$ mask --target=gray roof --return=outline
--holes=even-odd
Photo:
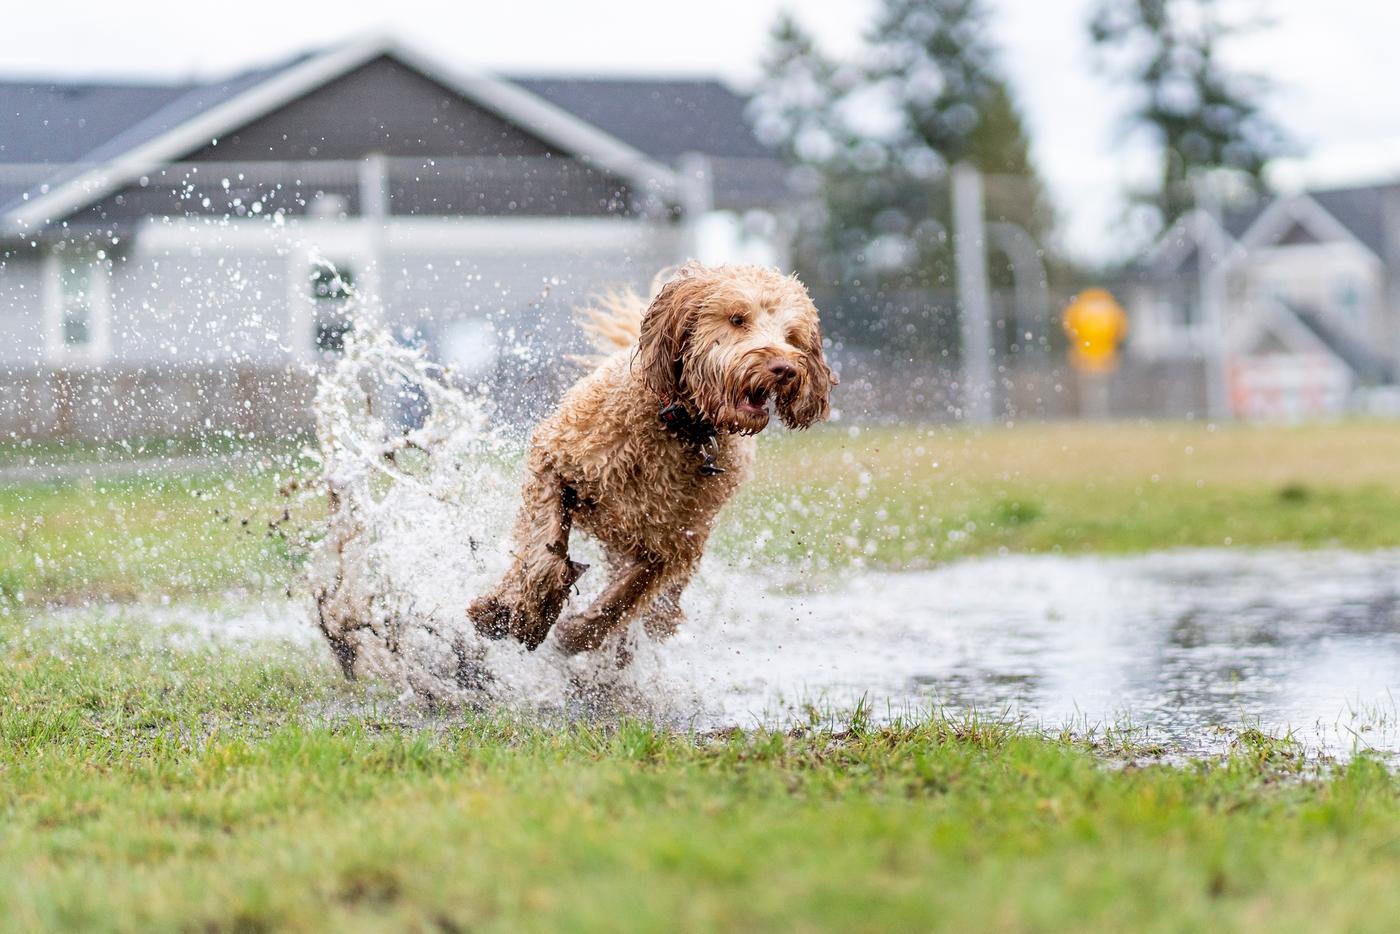
[[[655,79],[568,77],[545,78],[516,75],[507,79],[656,159],[673,164],[686,153],[709,155],[715,207],[736,210],[783,201],[787,194],[787,170],[774,151],[759,143],[745,114],[748,98],[713,79]]]
[[[744,113],[749,100],[718,81],[709,79],[654,79],[574,77],[540,77],[508,74],[505,78],[655,158],[671,161],[689,151],[722,158],[771,159],[775,154],[756,140]]]
[[[23,164],[79,161],[90,152],[148,117],[188,91],[189,85],[67,83],[0,80],[0,164]]]
[[[42,182],[54,180],[58,173],[51,165],[90,162],[92,152],[188,92],[190,86],[124,83],[102,84],[87,82],[59,83],[52,82],[0,81],[0,209]]]
[[[211,81],[156,83],[0,79],[0,208],[44,182],[54,184],[91,166],[111,160],[319,53],[307,53],[279,63]],[[697,152],[721,159],[764,160],[756,171],[728,172],[715,168],[721,201],[781,194],[783,170],[772,153],[755,140],[745,116],[746,99],[716,80],[513,76],[504,78],[661,162],[672,163],[683,153]]]
[[[1394,376],[1393,364],[1364,341],[1348,333],[1325,315],[1314,309],[1287,302],[1281,302],[1298,320],[1335,354],[1349,366],[1363,384],[1373,385],[1392,382]]]
[[[306,54],[277,64],[202,83],[192,82],[153,84],[0,80],[0,209],[44,181],[54,185],[116,157],[307,58]]]
[[[1342,188],[1307,190],[1305,194],[1385,262],[1390,263],[1400,248],[1400,181]],[[1133,263],[1132,268],[1139,277],[1172,278],[1195,269],[1195,250],[1168,265],[1155,261],[1154,257],[1166,237],[1165,233],[1155,248]],[[1253,203],[1228,207],[1220,215],[1221,223],[1230,236],[1239,240],[1250,230],[1273,201],[1263,198]]]
[[[245,90],[306,59],[306,54],[280,63],[207,82],[143,83],[111,83],[0,79],[0,163],[91,163],[104,161],[154,137]]]
[[[1262,214],[1268,205],[1267,201],[1261,198],[1249,205],[1229,207],[1221,213],[1221,224],[1232,238],[1239,240]]]
[[[1388,258],[1390,247],[1386,230],[1400,222],[1400,184],[1390,183],[1378,185],[1313,191],[1308,193],[1319,205],[1347,228],[1358,239],[1383,259]]]

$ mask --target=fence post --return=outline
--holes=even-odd
[[[962,378],[964,393],[963,420],[975,423],[992,422],[994,412],[991,349],[991,329],[981,175],[974,167],[966,163],[957,163],[951,170],[954,242],[961,340]]]
[[[682,183],[678,194],[684,215],[685,243],[683,259],[697,259],[705,263],[714,259],[703,255],[700,224],[705,215],[714,210],[714,196],[711,160],[706,156],[695,152],[685,152],[677,161],[677,169]]]
[[[388,159],[384,154],[376,152],[366,156],[358,166],[358,187],[361,221],[364,233],[364,266],[355,290],[357,311],[373,320],[382,320],[382,312],[385,306],[384,280],[381,262],[384,254],[383,245],[391,209]]]
[[[1048,340],[1051,318],[1050,303],[1046,270],[1035,242],[1025,229],[1014,223],[1003,221],[987,224],[987,231],[992,240],[1010,261],[1014,284],[1015,302],[1012,335],[1013,343],[1021,346],[1023,358],[1048,350]]]
[[[1208,417],[1213,420],[1228,419],[1231,415],[1224,330],[1225,280],[1230,248],[1227,240],[1219,233],[1224,229],[1219,205],[1207,174],[1201,173],[1194,179],[1194,191],[1197,209],[1211,222],[1198,243],[1198,285],[1203,333],[1202,355],[1203,359]]]

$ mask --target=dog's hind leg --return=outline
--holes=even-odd
[[[514,532],[516,550],[514,562],[496,588],[472,603],[467,612],[478,632],[495,640],[509,635],[533,650],[545,639],[559,614],[571,588],[587,566],[568,559],[568,546],[574,511],[578,504],[577,493],[550,468],[531,475],[524,488],[522,509]]]
[[[670,638],[684,622],[685,615],[680,605],[680,597],[689,579],[689,573],[682,576],[673,576],[662,588],[650,604],[641,611],[639,618],[643,630],[648,638],[660,642]],[[632,663],[635,645],[634,639],[624,638],[618,642],[615,660],[617,669],[626,668]]]
[[[610,633],[624,621],[634,609],[652,598],[666,579],[667,564],[656,559],[642,558],[623,566],[615,577],[589,607],[559,623],[557,637],[559,644],[566,652],[573,654],[598,648]]]
[[[680,598],[689,580],[689,573],[683,576],[672,577],[642,614],[641,619],[646,634],[653,640],[662,641],[675,634],[684,621],[685,615],[680,604]]]

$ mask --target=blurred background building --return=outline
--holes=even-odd
[[[564,79],[463,73],[386,38],[333,47],[222,80],[191,85],[0,83],[0,230],[6,254],[0,284],[0,428],[8,432],[89,436],[168,433],[228,426],[247,432],[286,431],[306,424],[309,388],[318,358],[342,350],[351,302],[454,367],[461,378],[538,389],[497,395],[524,408],[556,389],[558,356],[575,348],[570,309],[596,291],[625,285],[644,290],[659,269],[691,257],[782,261],[783,165],[756,141],[744,117],[744,99],[717,81]]]
[[[1164,363],[1202,359],[1212,348],[1209,302],[1219,302],[1223,313],[1219,328],[1225,359],[1229,412],[1240,417],[1297,418],[1336,415],[1352,410],[1394,411],[1394,384],[1400,360],[1400,185],[1381,185],[1302,192],[1216,212],[1194,207],[1167,230],[1136,267],[1128,291],[1135,329],[1131,352],[1138,361]]]
[[[465,70],[418,45],[371,35],[228,76],[191,81],[0,79],[0,431],[25,436],[119,437],[209,431],[280,433],[305,427],[316,368],[342,350],[352,309],[453,366],[457,379],[487,385],[505,417],[528,421],[574,376],[572,310],[608,287],[646,288],[658,270],[686,259],[772,263],[798,271],[816,298],[842,383],[842,418],[932,421],[1126,417],[1299,419],[1400,412],[1400,189],[1383,170],[1348,187],[1276,185],[1270,172],[1298,148],[1269,113],[1270,82],[1236,65],[1235,43],[1268,30],[1212,0],[1075,0],[1077,47],[1027,79],[1021,68],[1045,45],[1035,34],[1012,57],[1001,53],[999,27],[1049,29],[1047,14],[967,0],[867,0],[860,37],[831,50],[803,25],[818,13],[777,14],[743,91],[717,79]],[[1024,100],[1061,100],[1043,88],[1080,88],[1069,64],[1106,76],[1142,164],[1116,218],[1065,193],[1065,160],[1038,147],[1047,125],[1027,117]],[[1126,315],[1110,346],[1086,353],[1066,311],[1100,287]],[[1113,188],[1096,175],[1115,157],[1101,146],[1078,150],[1088,176],[1078,195]]]

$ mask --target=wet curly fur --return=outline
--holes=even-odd
[[[531,438],[521,508],[514,531],[515,561],[495,588],[472,603],[468,613],[478,631],[492,638],[513,637],[533,650],[555,629],[557,645],[570,654],[598,648],[610,634],[639,617],[653,637],[669,636],[682,621],[679,598],[698,563],[719,511],[747,476],[754,454],[754,436],[768,425],[771,408],[789,428],[806,428],[829,415],[829,392],[837,381],[824,358],[817,310],[797,278],[755,266],[704,266],[690,262],[665,281],[648,305],[633,293],[613,294],[584,324],[600,351],[611,351],[565,394],[557,411],[538,425]],[[577,527],[602,543],[613,576],[593,604],[556,624],[571,588],[585,567],[569,558],[569,537]],[[707,422],[716,432],[714,459],[723,474],[702,475],[699,445],[667,430],[657,412],[671,402],[683,406],[691,420]]]

